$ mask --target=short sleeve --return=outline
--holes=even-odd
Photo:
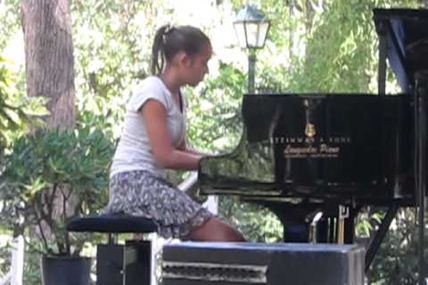
[[[128,104],[128,109],[129,109],[137,113],[149,99],[153,99],[158,101],[165,106],[167,110],[168,106],[163,89],[159,84],[154,78],[150,78],[145,80],[139,84],[133,89],[131,98]]]

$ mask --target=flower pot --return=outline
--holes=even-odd
[[[91,259],[86,257],[43,256],[41,259],[42,285],[90,285],[90,275]]]

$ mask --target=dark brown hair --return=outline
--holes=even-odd
[[[172,59],[178,52],[183,51],[188,55],[194,55],[200,52],[204,44],[210,43],[209,38],[198,28],[191,26],[179,26],[175,27],[168,25],[164,25],[157,30],[152,47],[151,71],[153,75],[157,75],[162,71],[164,64]]]

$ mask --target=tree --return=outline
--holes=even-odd
[[[67,0],[40,0],[36,1],[28,0],[22,0],[21,4],[22,12],[22,25],[24,34],[26,65],[27,93],[30,97],[37,96],[44,96],[49,98],[48,107],[51,115],[47,118],[48,128],[68,129],[74,127],[75,123],[75,109],[74,102],[75,98],[74,75],[74,65],[73,50],[69,4]]]
[[[47,108],[50,113],[45,119],[48,129],[63,131],[74,129],[76,120],[75,108],[74,62],[71,23],[68,0],[21,0],[22,26],[24,35],[25,57],[25,69],[28,97],[42,96],[48,99]],[[65,209],[73,209],[79,202],[79,197],[72,193],[70,186],[65,183],[42,193],[39,198],[43,201],[49,201],[49,206],[53,208],[53,219],[58,218],[64,211],[67,216],[73,215],[73,211],[65,211]],[[47,222],[43,220],[40,230],[35,231],[36,236],[44,233],[47,240],[55,239],[54,228]]]

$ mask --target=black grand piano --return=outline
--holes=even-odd
[[[420,206],[425,195],[426,133],[426,102],[428,94],[428,10],[389,9],[375,9],[374,20],[379,39],[379,94],[245,94],[242,101],[243,134],[239,144],[232,152],[226,155],[207,157],[201,161],[198,175],[201,194],[237,195],[243,200],[265,206],[274,212],[284,225],[284,241],[307,242],[310,237],[311,224],[319,218],[316,240],[322,242],[352,243],[354,239],[354,218],[362,207],[369,205],[386,207],[388,211],[377,233],[369,245],[366,256],[366,269],[368,268],[387,230],[399,207]],[[402,94],[385,94],[386,62],[387,58],[402,89]],[[301,231],[295,232],[296,225],[300,227]]]

